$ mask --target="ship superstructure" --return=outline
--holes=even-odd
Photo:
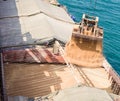
[[[81,36],[82,37],[87,37],[95,40],[96,39],[102,39],[103,37],[103,29],[99,27],[98,28],[98,24],[99,18],[97,17],[90,16],[83,14],[82,20],[79,27],[79,33]],[[75,35],[76,34],[74,29],[73,35]]]

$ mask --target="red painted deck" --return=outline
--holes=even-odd
[[[28,49],[30,48],[26,49],[14,50],[7,50],[3,52],[4,62],[18,62],[33,63],[65,63],[61,55],[54,55],[52,52],[50,48],[46,48],[40,47],[42,48],[34,48]]]

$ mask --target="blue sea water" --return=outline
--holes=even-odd
[[[67,9],[69,14],[73,15],[76,19],[76,22],[80,22],[82,17],[83,13],[88,14],[94,16],[98,16],[99,18],[99,25],[103,27],[104,29],[103,49],[103,53],[105,57],[106,57],[108,61],[117,72],[120,76],[120,0],[58,0],[58,2],[62,5],[66,6]]]

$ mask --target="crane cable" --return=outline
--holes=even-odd
[[[95,7],[94,7],[96,10],[96,6],[97,0],[94,0],[95,4]]]
[[[93,0],[95,1],[92,3],[92,0],[90,0],[90,5],[94,4],[93,5],[95,6],[93,6],[93,10],[92,13],[94,14],[95,9],[96,11],[96,6],[97,0]],[[90,6],[89,7],[90,9]]]
[[[96,8],[96,6],[97,0],[94,0],[94,8]],[[90,0],[90,4],[92,5],[92,0]]]

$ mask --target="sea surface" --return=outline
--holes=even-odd
[[[108,61],[119,75],[120,75],[120,0],[58,0],[58,2],[62,5],[66,6],[67,10],[69,14],[75,17],[75,21],[78,22],[80,22],[83,14],[88,14],[94,16],[98,16],[99,18],[99,24],[102,28],[103,26],[104,31],[103,48],[103,53],[106,58]]]

